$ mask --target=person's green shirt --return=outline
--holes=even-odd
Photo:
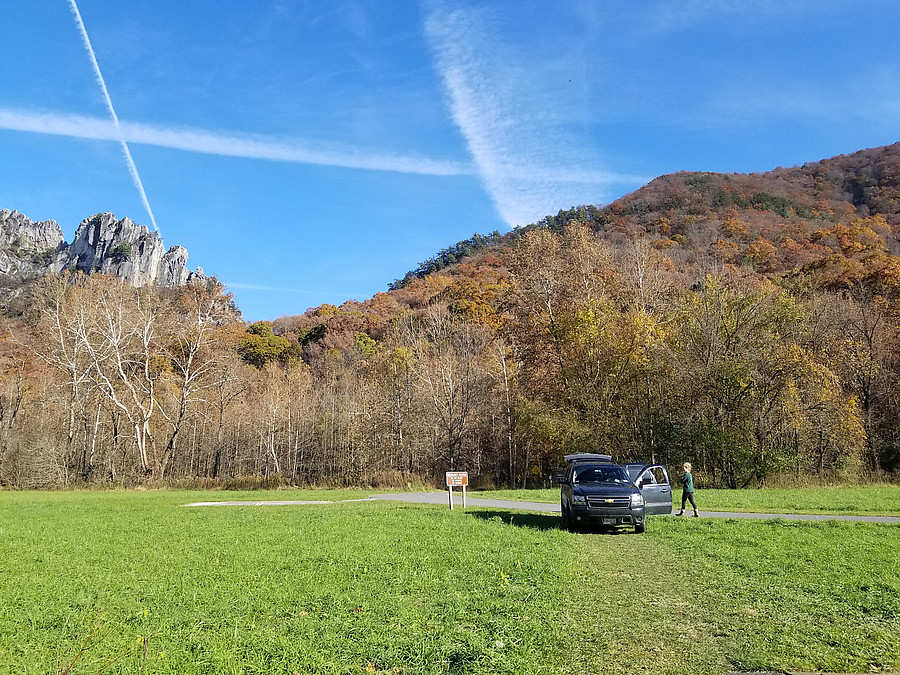
[[[686,472],[682,475],[681,480],[684,491],[689,492],[694,492],[693,478],[691,472]]]

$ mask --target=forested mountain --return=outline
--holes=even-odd
[[[701,485],[741,486],[765,482],[879,476],[900,470],[900,257],[900,144],[790,168],[750,175],[685,172],[662,177],[608,206],[579,206],[503,236],[479,236],[449,247],[375,297],[243,327],[225,313],[228,299],[216,288],[134,289],[103,277],[47,278],[35,289],[27,322],[9,320],[0,350],[0,482],[16,485],[202,477],[221,482],[265,476],[292,483],[394,484],[437,479],[446,469],[468,469],[478,483],[521,485],[544,482],[565,452],[607,450],[621,460],[650,459],[672,466],[691,460]]]
[[[900,143],[786,169],[757,174],[727,174],[684,172],[663,176],[607,207],[581,206],[566,210],[502,237],[478,235],[444,250],[403,277],[406,282],[444,268],[463,257],[456,252],[459,247],[473,255],[513,244],[528,231],[544,228],[559,233],[573,221],[588,225],[600,238],[615,247],[644,236],[677,265],[719,266],[723,263],[750,266],[757,272],[781,274],[800,269],[809,274],[820,268],[838,276],[827,281],[839,284],[852,280],[853,274],[866,273],[857,263],[879,252],[900,253]],[[834,253],[842,256],[826,263]]]

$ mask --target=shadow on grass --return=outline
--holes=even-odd
[[[495,509],[487,509],[483,510],[467,508],[467,514],[483,520],[499,520],[508,525],[543,530],[559,529],[561,523],[559,515],[551,514],[526,513],[519,511],[511,511]]]
[[[467,514],[480,519],[489,521],[498,520],[508,525],[541,530],[552,530],[561,529],[561,519],[559,515],[553,514],[524,513],[520,511],[511,511],[495,509],[467,509]],[[629,527],[608,527],[587,525],[580,528],[578,533],[613,535],[633,533],[633,529]]]

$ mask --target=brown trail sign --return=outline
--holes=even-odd
[[[462,499],[463,509],[466,509],[466,488],[468,484],[468,472],[446,472],[446,483],[448,487],[450,508],[453,509],[453,486],[462,486]]]

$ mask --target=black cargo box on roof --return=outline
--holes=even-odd
[[[567,463],[588,462],[611,462],[612,460],[611,456],[609,455],[590,453],[577,453],[564,456]]]

